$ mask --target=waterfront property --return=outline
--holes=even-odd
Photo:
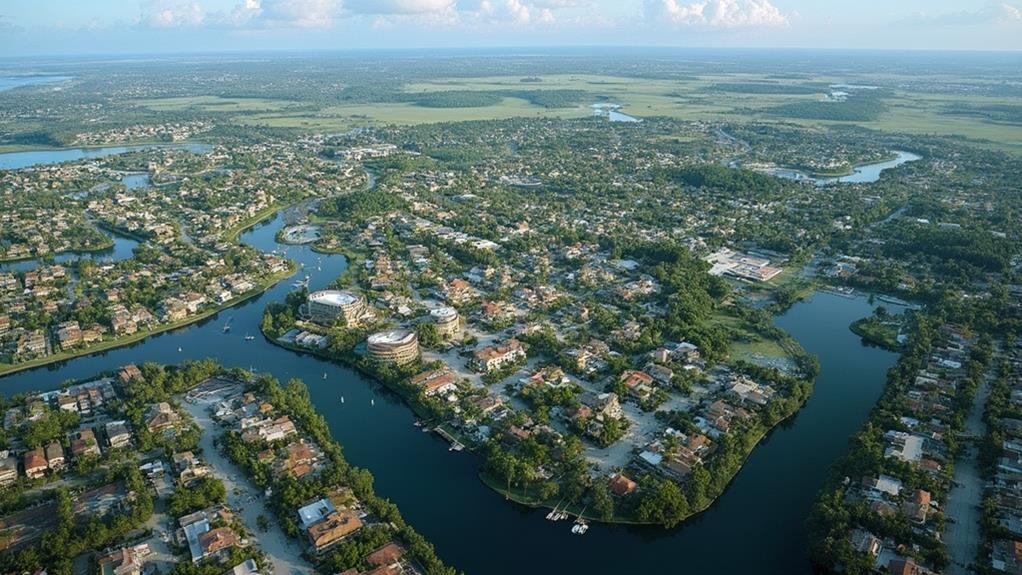
[[[367,352],[369,357],[379,362],[400,365],[412,363],[419,358],[420,353],[417,335],[413,332],[401,329],[394,329],[371,334],[367,340]]]

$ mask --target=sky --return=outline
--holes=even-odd
[[[7,56],[178,53],[283,50],[345,50],[486,47],[613,46],[955,50],[1022,50],[1022,0],[219,0],[0,0],[0,54]]]

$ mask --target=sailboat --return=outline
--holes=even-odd
[[[371,399],[371,406],[374,406],[375,404],[375,400],[373,399]]]
[[[340,398],[340,403],[343,404],[344,404],[345,400],[343,394]]]
[[[327,378],[327,374],[325,371],[323,374],[323,379],[326,380]]]

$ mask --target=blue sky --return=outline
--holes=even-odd
[[[1022,4],[1015,0],[630,0],[3,0],[0,4],[0,53],[7,55],[191,52],[219,51],[449,47],[617,45],[636,46],[763,47],[899,49],[1022,50]]]

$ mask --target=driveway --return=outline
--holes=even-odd
[[[232,463],[213,446],[213,437],[220,434],[219,425],[210,418],[210,407],[221,399],[220,395],[214,395],[198,398],[193,402],[183,402],[185,408],[203,430],[200,446],[203,450],[203,457],[223,481],[227,491],[229,504],[241,517],[253,535],[254,542],[266,553],[272,565],[274,575],[311,575],[316,572],[311,565],[301,557],[302,547],[297,541],[288,537],[275,522],[273,513],[268,507],[266,499],[261,490],[248,479],[243,470]],[[270,520],[270,528],[266,533],[257,529],[257,519],[260,514]]]

